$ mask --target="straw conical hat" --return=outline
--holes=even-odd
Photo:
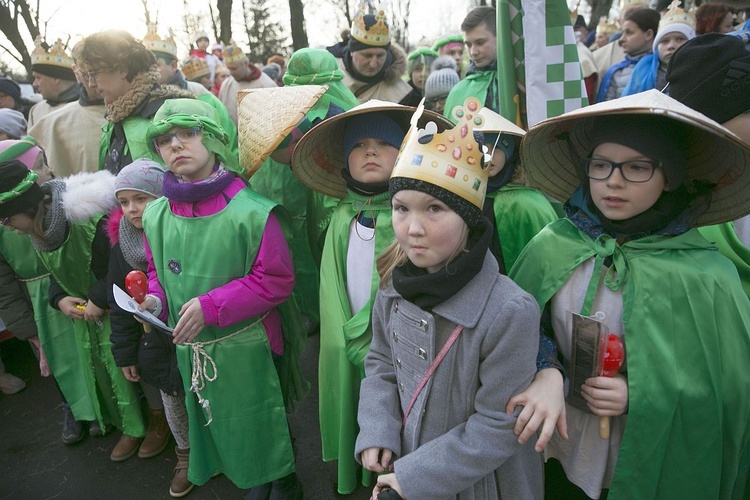
[[[246,170],[248,176],[253,174],[301,120],[327,90],[327,86],[306,85],[302,86],[249,89],[239,91],[237,96],[238,104],[238,130],[240,163]]]
[[[312,189],[327,196],[342,198],[346,195],[346,185],[340,173],[345,166],[343,136],[349,118],[362,114],[374,112],[383,113],[401,125],[405,135],[410,127],[410,120],[416,108],[373,99],[346,112],[323,121],[307,132],[296,145],[292,159],[292,168],[299,180]],[[430,121],[437,123],[438,131],[453,128],[454,124],[443,116],[425,109],[419,121],[420,128]]]
[[[500,133],[512,135],[522,138],[526,133],[526,131],[501,115],[488,108],[484,107],[479,111],[478,115],[483,118],[484,121],[482,125],[475,127],[475,130],[488,133]]]
[[[539,123],[525,135],[521,148],[521,154],[529,181],[552,197],[560,201],[567,201],[581,183],[578,174],[579,162],[590,154],[590,141],[595,117],[623,115],[658,115],[670,118],[690,126],[692,130],[687,140],[685,184],[690,192],[694,181],[706,181],[712,184],[710,207],[694,222],[696,226],[715,224],[741,218],[750,212],[750,148],[730,131],[702,114],[655,90],[645,92],[582,108]]]

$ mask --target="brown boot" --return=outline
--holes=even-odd
[[[156,410],[150,410],[148,424],[147,433],[139,449],[138,454],[139,458],[151,458],[161,453],[166,447],[169,441],[171,434],[165,417],[164,408]]]
[[[133,456],[137,452],[140,442],[140,438],[123,434],[111,453],[110,458],[113,461],[117,462],[124,461]]]
[[[170,496],[174,498],[180,498],[186,496],[193,489],[194,485],[188,479],[189,453],[189,448],[185,449],[181,449],[175,446],[175,453],[177,457],[177,463],[174,470],[174,474],[169,491]]]

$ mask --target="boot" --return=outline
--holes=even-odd
[[[23,390],[26,386],[25,382],[21,379],[9,373],[0,373],[0,392],[6,395],[10,395],[15,394]]]
[[[124,461],[133,456],[137,452],[140,442],[140,438],[123,434],[111,453],[110,458],[112,461],[119,462]]]
[[[67,403],[63,403],[64,419],[64,424],[61,437],[64,444],[69,445],[79,442],[84,438],[84,430],[81,422],[76,421],[71,409]]]
[[[193,489],[194,485],[188,479],[189,453],[191,449],[181,449],[175,446],[175,453],[177,457],[177,463],[174,470],[174,475],[170,487],[169,493],[172,498],[181,498],[187,495]]]
[[[171,434],[166,420],[164,408],[154,410],[150,410],[148,424],[147,433],[139,449],[138,454],[139,458],[151,458],[161,453],[166,447],[169,441]]]

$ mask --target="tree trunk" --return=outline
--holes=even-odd
[[[21,20],[23,20],[25,27],[34,40],[40,33],[38,22],[38,13],[34,16],[28,3],[24,0],[17,0],[15,1],[4,1],[0,2],[0,31],[8,40],[17,53],[17,55],[4,46],[0,46],[14,59],[23,65],[29,75],[31,75],[31,58],[19,26]],[[47,50],[48,46],[43,43],[43,47]]]
[[[304,6],[301,0],[289,0],[291,32],[292,38],[293,50],[295,51],[309,46],[308,38],[305,27],[304,10]]]
[[[588,27],[587,27],[589,31],[595,31],[601,17],[607,17],[612,5],[612,0],[591,0],[591,16],[590,21]]]
[[[217,6],[219,13],[220,37],[220,41],[227,44],[232,40],[231,16],[232,10],[232,0],[217,0]]]

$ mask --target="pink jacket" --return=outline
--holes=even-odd
[[[248,275],[234,280],[199,297],[206,325],[216,325],[223,328],[271,310],[269,315],[263,321],[272,351],[277,354],[283,354],[283,342],[280,315],[274,308],[284,302],[291,294],[295,283],[292,259],[281,226],[272,213],[267,220],[256,259]],[[225,196],[230,199],[247,186],[239,177],[222,192],[195,203],[189,203],[170,200],[170,208],[174,214],[184,217],[199,217],[212,215],[224,209],[227,204]],[[166,295],[159,281],[153,261],[153,257],[146,236],[144,235],[148,265],[149,293],[161,300],[162,310],[158,317],[165,322],[168,315]]]

